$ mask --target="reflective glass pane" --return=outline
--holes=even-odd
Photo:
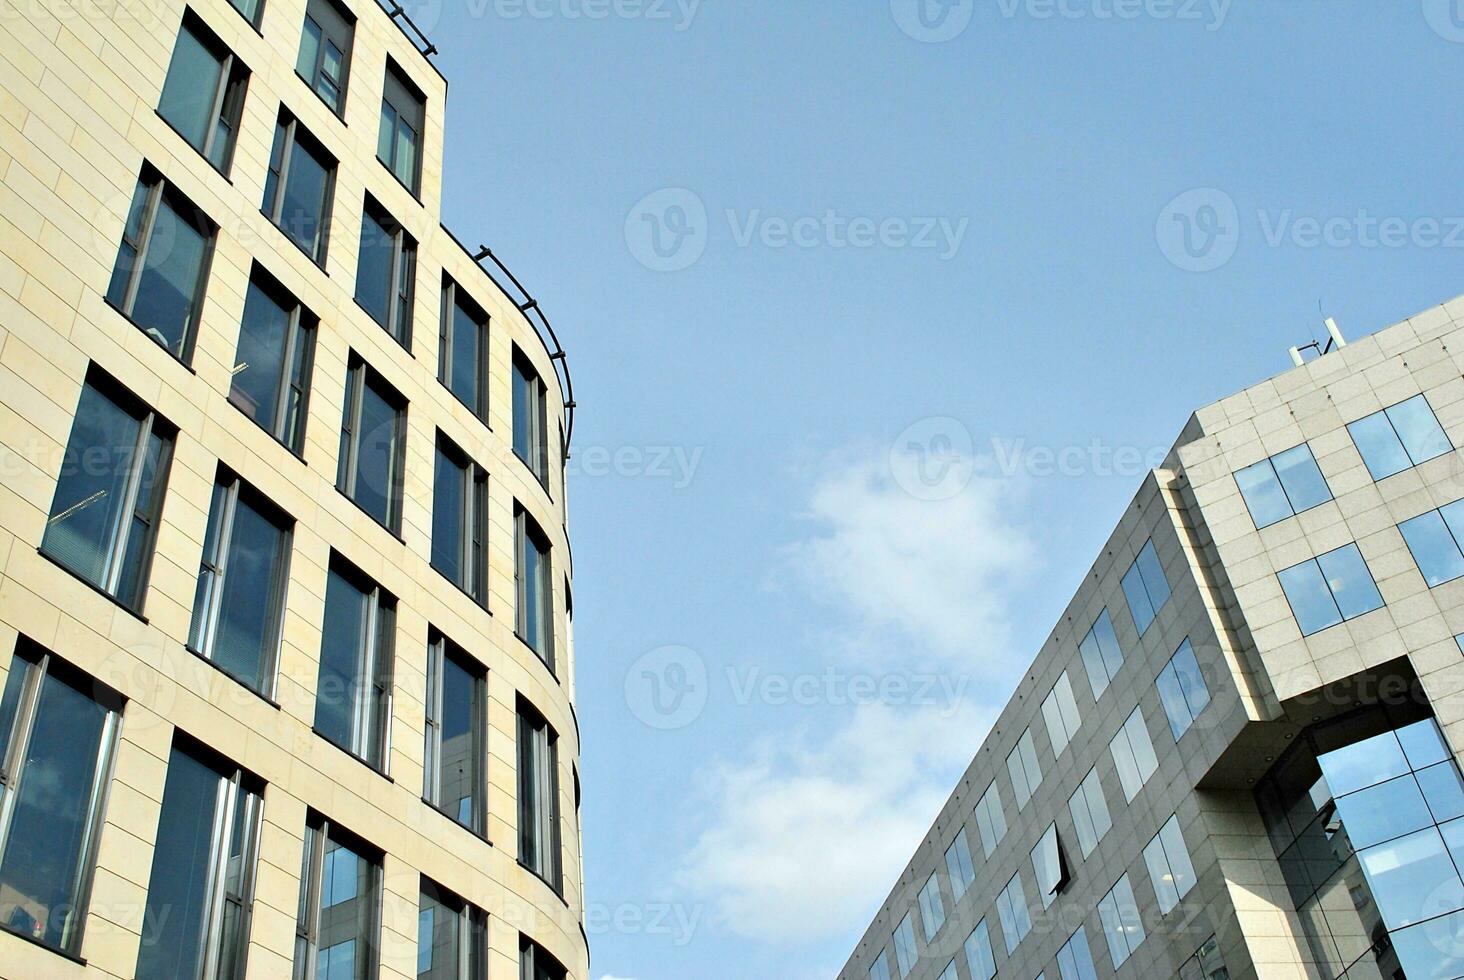
[[[1336,799],[1337,806],[1352,845],[1358,848],[1393,839],[1431,825],[1434,821],[1413,776],[1406,775]]]
[[[276,416],[290,324],[290,312],[256,284],[251,281],[247,294],[232,381],[230,398],[237,407],[269,431],[276,432]]]
[[[1192,717],[1197,717],[1210,703],[1210,693],[1191,643],[1187,638],[1176,652],[1172,660],[1173,667]]]
[[[210,51],[186,23],[176,41],[157,111],[189,142],[202,151],[213,122],[213,110],[222,71],[222,60]]]
[[[1409,772],[1410,767],[1395,733],[1388,731],[1320,755],[1318,761],[1333,794],[1341,796]]]
[[[1303,444],[1273,456],[1271,461],[1293,510],[1299,513],[1332,499],[1330,490],[1317,465],[1308,445]]]
[[[307,147],[297,140],[290,156],[289,171],[285,182],[284,197],[280,212],[280,225],[287,235],[313,258],[319,260],[323,253],[324,229],[331,168]]]
[[[396,487],[398,411],[367,379],[361,386],[360,426],[357,435],[356,476],[352,497],[369,514],[388,527],[396,527]]]
[[[203,916],[207,908],[213,832],[221,782],[220,774],[175,747],[170,755],[158,831],[154,851],[136,976],[138,980],[176,980],[198,976],[202,958]]]
[[[476,411],[480,410],[480,351],[481,329],[479,323],[458,304],[454,304],[452,311],[453,320],[451,336],[452,347],[449,386],[456,396]]]
[[[1464,816],[1464,783],[1461,778],[1457,767],[1451,760],[1417,771],[1415,775],[1434,820],[1440,823]]]
[[[280,574],[287,556],[288,534],[243,499],[237,503],[219,609],[219,621],[210,654],[211,659],[231,675],[258,691],[269,691],[273,668],[278,620],[283,603]]]
[[[1267,459],[1236,472],[1235,478],[1256,527],[1263,528],[1292,516],[1293,511],[1274,470],[1272,461]]]
[[[475,804],[477,777],[482,764],[477,753],[477,733],[474,726],[477,712],[478,680],[452,657],[445,657],[443,666],[442,741],[440,765],[442,774],[441,795],[443,806],[467,827],[476,829],[478,808]]]
[[[986,920],[982,919],[963,944],[969,970],[974,980],[990,980],[997,973]]]
[[[1384,604],[1356,544],[1350,544],[1316,558],[1319,565],[1343,618],[1347,620],[1380,607]]]
[[[1137,564],[1134,564],[1124,576],[1122,580],[1122,587],[1128,602],[1137,630],[1140,634],[1144,633],[1154,617],[1155,612],[1143,583]]]
[[[1140,572],[1152,606],[1156,613],[1166,604],[1170,594],[1170,588],[1151,539],[1140,552],[1135,563]]]
[[[379,324],[385,327],[389,325],[393,285],[393,266],[395,254],[395,236],[366,211],[363,216],[356,285],[356,299]]]
[[[309,81],[315,78],[323,36],[321,27],[316,21],[307,15],[303,26],[301,47],[297,61],[297,71]]]
[[[1312,634],[1341,622],[1342,617],[1316,561],[1307,561],[1278,573],[1278,578],[1303,636]]]
[[[1431,828],[1357,853],[1384,920],[1390,930],[1464,907],[1464,884],[1446,850],[1439,830]]]
[[[1160,672],[1156,680],[1156,686],[1171,729],[1172,734],[1176,741],[1187,731],[1192,722],[1191,714],[1172,662]]]
[[[350,749],[352,745],[354,710],[362,680],[358,675],[369,597],[332,568],[328,576],[314,726],[320,733],[338,745]]]
[[[1425,397],[1421,394],[1386,409],[1386,414],[1414,465],[1446,453],[1452,449],[1448,438],[1441,428]]]
[[[1403,969],[1409,978],[1417,977],[1429,980],[1464,976],[1464,911],[1455,913],[1392,933],[1390,939]]]
[[[463,560],[466,479],[466,470],[439,447],[436,454],[436,466],[433,496],[432,565],[450,580],[462,587],[466,582],[466,570]]]
[[[1349,432],[1371,475],[1375,481],[1409,468],[1412,464],[1391,423],[1383,412],[1377,412],[1348,425]]]
[[[130,317],[146,334],[176,356],[182,357],[201,282],[201,274],[209,240],[202,231],[178,212],[165,194],[158,205]]]
[[[1430,588],[1464,575],[1464,557],[1439,511],[1431,511],[1401,523],[1399,528],[1420,571]]]

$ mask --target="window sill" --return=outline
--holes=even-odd
[[[378,156],[376,158],[381,165],[401,187],[409,193],[419,206],[425,206],[420,195],[420,191],[414,189],[410,186]]]
[[[555,680],[556,684],[561,684],[553,663],[537,650],[515,629],[514,635],[524,647],[526,649],[533,654],[535,660],[545,667],[551,677]]]
[[[271,226],[275,228],[286,241],[323,272],[326,272],[326,264],[327,248],[324,242],[321,247],[322,253],[318,259],[308,250],[287,233],[273,218],[267,211],[261,208],[260,212]],[[328,243],[329,235],[329,228],[327,227],[321,231],[323,237]]]
[[[341,103],[338,109],[332,107],[316,89],[313,83],[296,68],[295,73],[298,79],[304,84],[307,89],[343,126],[349,128],[344,116],[346,105],[347,89],[349,85],[349,74],[347,78],[347,87],[342,88],[341,95]],[[347,58],[345,63],[349,64],[350,59]]]
[[[349,758],[353,760],[388,782],[394,784],[395,780],[390,775],[350,749],[340,744],[316,727],[312,726],[311,731],[323,741],[339,750]]]
[[[229,404],[261,431],[265,433],[273,442],[283,448],[303,465],[308,467],[308,463],[304,458],[302,452],[296,450],[281,440],[254,417],[244,410],[234,399],[231,392],[230,396],[226,398]]]
[[[440,569],[433,563],[432,568],[442,579],[450,584],[459,592],[473,602],[475,606],[491,617],[493,615],[486,603],[486,599],[480,599],[469,592]]]
[[[536,870],[519,859],[518,866],[532,875],[550,889],[563,905],[568,909],[568,903],[562,891]]]
[[[61,949],[25,933],[15,929],[6,923],[0,922],[0,935],[12,936],[56,955],[64,959],[83,967],[87,967],[87,961],[79,955]]]
[[[281,705],[271,697],[256,689],[224,668],[202,653],[189,647],[185,643],[185,649],[191,654],[225,677],[247,690],[268,705],[276,710],[281,710]]]
[[[194,144],[169,120],[159,111],[155,109],[155,115],[186,144],[205,162],[228,183],[232,186],[233,182],[228,171],[215,165],[213,161],[206,156],[201,149]],[[232,147],[230,153],[230,165],[232,165]]]
[[[145,327],[116,305],[108,298],[104,298],[104,304],[111,309],[178,364],[196,377],[197,373],[189,362],[151,335]],[[195,333],[197,326],[197,316],[196,313],[188,329],[190,333]],[[193,341],[190,337],[190,346]]]
[[[67,573],[97,594],[103,597],[145,625],[150,625],[148,618],[140,611],[131,607],[117,597],[108,592],[82,576],[59,560],[38,547],[36,552],[46,560]]]
[[[353,295],[353,301],[367,316],[371,321],[379,326],[388,337],[396,343],[407,355],[415,360],[415,355],[410,346],[410,334],[405,342],[393,334],[390,328],[375,316],[362,302],[359,297]]]
[[[453,815],[424,797],[421,802],[430,810],[438,814],[455,826],[469,834],[474,838],[490,847],[494,846],[492,841],[483,833],[477,831],[463,824]]]
[[[405,540],[400,533],[381,521],[352,497],[337,484],[335,488],[339,495],[348,501],[361,513],[368,517],[372,522],[390,535],[398,542],[405,545]]]

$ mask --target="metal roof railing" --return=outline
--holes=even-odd
[[[412,19],[397,0],[377,0],[379,5],[413,42],[423,56],[429,59],[439,51],[423,31]]]

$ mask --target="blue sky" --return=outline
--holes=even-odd
[[[487,241],[543,301],[568,348],[580,405],[570,499],[592,980],[834,976],[1139,483],[1144,462],[1167,447],[1194,408],[1286,368],[1286,348],[1321,335],[1319,305],[1355,337],[1464,291],[1464,132],[1456,124],[1464,23],[1445,0],[950,0],[918,11],[915,0],[420,0],[449,80],[446,222],[465,242]]]

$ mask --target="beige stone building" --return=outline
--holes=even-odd
[[[1464,725],[1464,299],[1419,314],[1201,409],[1189,420],[1164,464],[1149,475],[841,973],[841,980],[1060,980],[1120,977],[1196,980],[1446,980],[1464,976],[1464,790],[1458,763]]]
[[[447,82],[432,65],[430,44],[400,12],[375,0],[0,0],[0,817],[0,978],[262,978],[467,980],[588,978],[580,841],[575,673],[564,470],[573,409],[563,357],[541,314],[499,266],[482,266],[439,221]]]

